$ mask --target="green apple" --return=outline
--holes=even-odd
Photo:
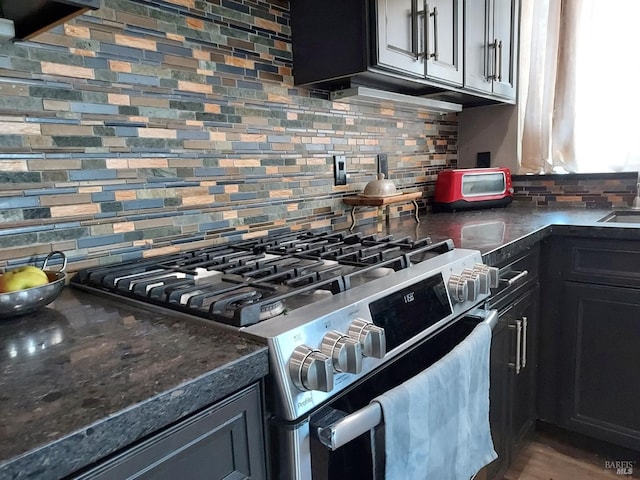
[[[49,280],[46,273],[36,267],[28,266],[9,271],[0,276],[0,292],[5,293],[36,287],[48,284]]]

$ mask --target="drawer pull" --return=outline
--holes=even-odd
[[[516,275],[510,279],[500,279],[501,284],[502,283],[506,283],[506,286],[512,286],[520,281],[529,274],[528,270],[524,270]]]

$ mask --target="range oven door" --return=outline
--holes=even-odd
[[[353,479],[381,479],[384,475],[383,455],[374,455],[372,444],[380,448],[384,445],[383,438],[372,438],[376,435],[374,428],[382,419],[380,407],[376,402],[369,404],[374,398],[413,377],[442,358],[469,335],[479,322],[487,322],[493,329],[498,319],[497,311],[477,309],[457,320],[444,329],[405,353],[364,381],[334,400],[313,415],[310,420],[311,456],[313,480],[336,479],[346,478]],[[373,465],[374,460],[378,463],[375,469]]]

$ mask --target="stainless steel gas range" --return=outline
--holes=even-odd
[[[74,287],[110,294],[207,319],[268,344],[271,370],[266,385],[268,424],[268,444],[271,477],[279,479],[341,478],[358,472],[358,478],[374,478],[363,471],[373,460],[370,444],[364,440],[379,417],[369,411],[361,412],[375,392],[381,393],[426,368],[468,334],[474,323],[493,320],[496,312],[480,308],[498,282],[497,270],[483,265],[479,251],[456,249],[450,240],[434,244],[428,239],[396,238],[338,232],[330,233],[304,231],[277,235],[120,264],[82,270],[71,280]]]

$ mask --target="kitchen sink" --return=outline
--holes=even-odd
[[[614,211],[602,218],[598,220],[598,222],[617,223],[640,223],[640,210],[622,210],[618,211]]]

